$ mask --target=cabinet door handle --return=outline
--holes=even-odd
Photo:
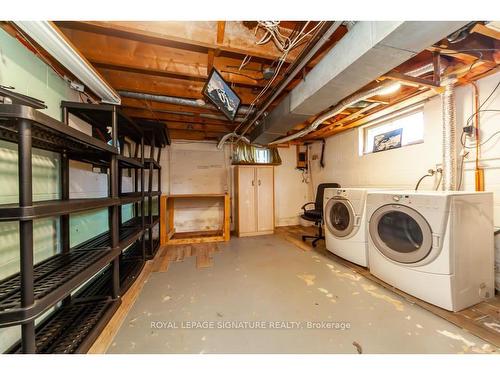
[[[256,181],[252,180],[252,186],[255,186],[254,182]]]
[[[261,180],[259,178],[258,183],[259,187],[261,184]]]

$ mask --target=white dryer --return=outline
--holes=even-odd
[[[370,273],[401,290],[430,303],[452,311],[459,311],[494,295],[493,194],[485,192],[442,192],[387,191],[383,192],[370,192],[367,197],[368,237],[368,248]]]
[[[325,238],[326,248],[331,252],[345,259],[362,266],[367,267],[368,263],[365,206],[368,189],[362,188],[331,188],[325,189],[324,198],[324,208]]]

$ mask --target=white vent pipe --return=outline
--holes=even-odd
[[[385,93],[389,92],[399,83],[391,81],[386,81],[374,88],[354,94],[343,100],[330,110],[316,119],[312,124],[296,133],[279,139],[268,144],[271,145],[284,143],[304,136],[317,129],[318,126],[328,119],[340,113],[349,107],[360,101],[364,100],[377,95],[382,95]],[[434,65],[430,63],[421,67],[405,73],[409,76],[417,77],[430,72],[434,70]],[[441,71],[443,71],[446,64],[441,64]]]

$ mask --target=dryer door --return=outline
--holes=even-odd
[[[369,225],[369,233],[377,249],[388,258],[394,261],[407,264],[419,262],[428,256],[432,248],[432,231],[426,219],[419,213],[412,208],[402,205],[389,204],[381,207],[376,210],[371,217]]]
[[[336,237],[346,237],[353,232],[355,222],[354,211],[350,201],[342,197],[332,197],[327,203],[325,207],[325,223],[328,230]]]

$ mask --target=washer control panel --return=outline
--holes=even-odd
[[[391,200],[395,203],[407,204],[411,204],[411,198],[409,195],[401,194],[393,194]]]

